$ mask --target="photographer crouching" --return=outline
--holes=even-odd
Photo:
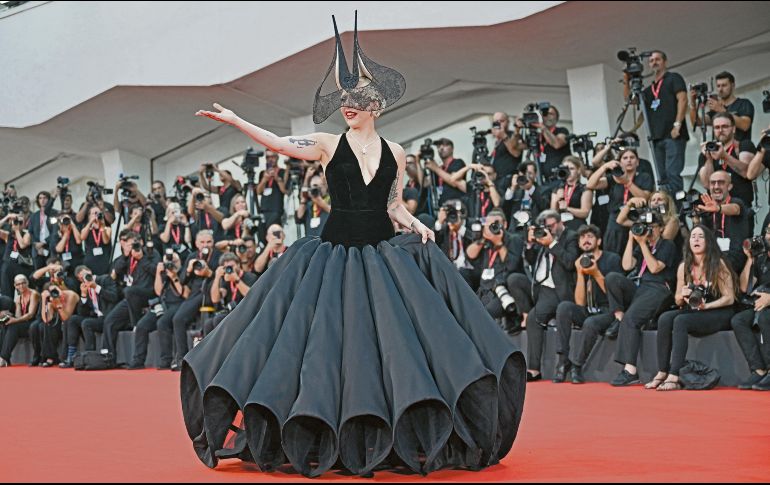
[[[585,383],[582,368],[599,336],[603,334],[614,320],[614,315],[610,312],[605,277],[611,273],[622,273],[621,259],[618,254],[601,250],[601,232],[596,225],[583,225],[577,231],[579,247],[583,254],[575,261],[577,278],[574,296],[574,301],[562,301],[558,306],[556,312],[556,323],[560,343],[557,350],[558,360],[553,382],[558,383],[564,382],[569,371],[573,384]],[[574,360],[569,360],[571,331],[573,327],[582,328],[580,345]]]
[[[204,337],[213,331],[247,294],[250,288],[258,280],[255,273],[242,271],[238,256],[228,251],[222,255],[219,261],[219,266],[216,270],[210,292],[211,302],[219,309],[214,317],[204,322],[203,331]]]
[[[512,274],[507,281],[510,292],[513,297],[526,325],[528,341],[528,362],[527,381],[541,380],[541,362],[546,331],[548,322],[555,317],[558,305],[563,301],[573,301],[575,292],[575,263],[580,253],[577,234],[565,227],[558,212],[551,210],[545,210],[539,215],[535,225],[529,227],[524,255],[532,270],[533,282],[523,274]]]
[[[41,295],[41,305],[40,320],[32,324],[30,331],[30,338],[35,348],[35,355],[32,362],[41,361],[41,367],[51,367],[59,362],[59,345],[64,327],[75,312],[79,299],[77,294],[63,286],[61,287],[48,283]],[[34,345],[37,339],[38,345]]]
[[[437,221],[435,225],[436,243],[455,265],[474,291],[478,291],[479,280],[466,254],[466,250],[473,242],[470,228],[466,227],[467,209],[459,199],[449,200],[439,209]]]

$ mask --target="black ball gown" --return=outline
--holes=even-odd
[[[184,357],[181,376],[181,400],[185,424],[198,457],[211,468],[222,458],[235,458],[256,463],[263,472],[289,464],[298,472],[313,478],[332,468],[367,476],[374,470],[406,467],[422,475],[447,466],[477,470],[496,463],[510,451],[522,416],[526,382],[524,357],[501,330],[450,261],[431,240],[425,245],[417,234],[395,236],[386,208],[390,188],[397,174],[397,164],[386,142],[381,140],[382,154],[379,168],[369,185],[365,184],[357,159],[343,135],[325,171],[333,208],[321,236],[300,238],[263,274],[244,299],[220,325]]]

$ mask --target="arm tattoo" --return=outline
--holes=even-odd
[[[297,145],[298,148],[303,148],[309,146],[313,146],[317,144],[317,142],[313,140],[309,139],[303,139],[289,138],[289,142]]]
[[[392,184],[388,198],[388,201],[387,206],[390,207],[390,206],[397,198],[398,190],[398,184],[399,178],[397,175],[396,177]]]

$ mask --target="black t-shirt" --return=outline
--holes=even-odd
[[[488,290],[493,288],[498,285],[505,284],[508,275],[520,269],[521,265],[521,257],[523,246],[521,239],[505,233],[503,243],[508,251],[504,262],[502,261],[498,250],[485,248],[480,251],[479,255],[475,260],[471,260],[476,270],[481,273],[480,290]],[[494,274],[489,274],[489,278],[485,277],[484,271],[490,268],[494,270]]]
[[[131,256],[127,257],[122,255],[116,259],[113,268],[117,276],[117,282],[122,286],[128,286],[128,282],[131,281],[131,287],[143,288],[151,290],[154,285],[155,275],[157,264],[160,260],[158,253],[153,250],[148,254],[144,254],[141,260],[134,260]]]
[[[754,200],[754,192],[752,182],[739,174],[724,162],[718,161],[712,161],[713,170],[724,170],[731,174],[731,180],[733,187],[730,193],[737,198],[751,206]],[[745,140],[740,142],[737,150],[732,150],[731,156],[738,159],[740,152],[745,152],[756,153],[756,146],[749,140]],[[703,164],[706,160],[702,153],[699,156],[699,164]]]
[[[190,226],[191,232],[191,237],[193,241],[195,240],[199,231],[204,230],[212,230],[214,235],[214,240],[218,241],[222,239],[223,231],[220,224],[214,217],[203,210],[196,210],[196,215]]]
[[[69,236],[69,240],[65,243],[62,253],[57,253],[56,248],[62,237],[59,232],[59,224],[55,225],[52,232],[50,247],[52,254],[56,253],[60,255],[63,263],[71,265],[78,265],[82,263],[84,255],[82,246],[75,241],[74,231],[78,230],[74,223],[74,218]]]
[[[466,248],[473,242],[471,238],[471,231],[467,229],[463,232],[462,227],[459,232],[463,233],[462,237],[459,233],[452,233],[449,228],[449,225],[445,223],[441,230],[435,232],[436,243],[447,256],[453,261],[457,260],[460,256],[461,252],[465,252]]]
[[[739,205],[741,209],[740,214],[736,216],[726,216],[720,213],[705,213],[701,214],[700,219],[702,224],[712,230],[717,238],[730,238],[730,252],[742,252],[742,244],[744,240],[750,236],[749,231],[749,227],[748,210],[745,203],[740,199],[736,197],[731,197],[729,201],[726,201],[722,204],[731,203]]]
[[[311,199],[305,203],[305,215],[301,218],[296,218],[296,222],[305,226],[305,236],[320,236],[322,232],[329,215],[329,213],[317,207],[314,208],[315,205]]]
[[[562,163],[563,158],[571,154],[570,144],[566,143],[564,147],[557,149],[550,145],[546,140],[542,134],[540,136],[541,150],[545,161],[541,165],[541,175],[546,176],[550,175],[553,168],[557,167]],[[569,131],[563,127],[554,127],[552,133],[556,136],[562,134],[569,137]],[[544,127],[543,129],[548,129]]]
[[[285,174],[285,169],[279,169],[275,179],[271,181],[266,184],[260,200],[260,208],[262,212],[275,212],[282,213],[284,210],[284,195],[281,191],[276,180],[279,177],[282,181]],[[266,175],[266,171],[260,173],[259,182],[260,184],[262,180]]]
[[[164,217],[165,219],[166,208],[161,204],[157,202],[153,200],[153,201],[149,203],[155,215],[156,222],[159,227],[161,227],[165,224]]]
[[[747,116],[753,121],[748,130],[742,130],[736,127],[735,132],[735,139],[739,141],[750,140],[755,110],[753,105],[750,100],[743,98],[737,98],[734,102],[728,106],[725,106],[726,110],[733,115],[742,117]],[[714,111],[708,111],[707,114],[712,120],[717,113]]]
[[[492,163],[497,174],[498,179],[517,173],[518,167],[522,160],[522,156],[521,154],[517,157],[513,156],[505,145],[503,141],[497,141],[491,155]],[[507,136],[512,137],[514,133],[509,131]]]
[[[616,183],[614,178],[608,173],[606,177],[608,184],[608,190],[610,199],[608,209],[611,217],[616,218],[620,210],[630,199],[634,197],[629,189],[627,193],[624,186]],[[654,190],[654,181],[651,175],[644,173],[637,172],[633,180],[634,185],[645,191],[650,191]]]
[[[654,82],[643,90],[643,97],[647,110],[652,140],[670,139],[677,112],[677,93],[682,92],[687,93],[686,83],[680,74],[666,71],[661,82]],[[689,135],[686,120],[682,120],[679,139],[685,141],[689,140]],[[657,99],[653,94],[652,87],[655,86],[658,95]]]
[[[9,227],[8,230],[9,234],[6,246],[4,250],[3,261],[14,261],[15,263],[19,263],[18,256],[21,256],[27,258],[31,257],[32,248],[32,244],[23,249],[16,242],[15,231]],[[21,233],[23,237],[28,231],[22,229]],[[17,257],[11,258],[12,255]],[[19,253],[17,255],[13,253]]]
[[[434,180],[437,180],[437,188],[440,194],[439,199],[439,206],[443,205],[447,200],[454,199],[462,199],[465,197],[465,193],[445,183],[441,178],[436,175]],[[465,166],[465,162],[461,159],[455,158],[449,164],[446,170],[449,174],[454,173],[461,169]]]
[[[200,252],[198,251],[191,252],[183,264],[180,274],[180,279],[182,283],[190,288],[190,295],[193,296],[202,290],[204,282],[211,278],[204,278],[197,275],[192,270],[188,275],[186,272],[191,260],[198,260],[202,259],[206,260],[207,265],[213,273],[217,268],[221,254],[218,250],[214,249],[209,254],[208,258],[204,258]]]
[[[622,265],[620,256],[613,252],[607,251],[603,251],[601,256],[597,263],[598,268],[604,277],[613,272],[618,273],[623,273]],[[594,278],[590,276],[584,276],[586,285],[590,284],[593,297],[593,307],[598,308],[607,308],[609,305],[607,294],[603,291]],[[586,306],[589,307],[588,294],[588,288],[586,288]]]
[[[427,213],[428,192],[428,188],[419,186],[417,181],[409,179],[403,190],[403,196],[404,200],[417,200],[417,208],[415,212],[417,214]]]
[[[188,252],[192,249],[185,240],[185,226],[177,223],[171,225],[170,232],[169,242],[163,244],[164,254],[166,249],[171,249],[178,254],[181,260],[185,260]]]
[[[757,279],[752,288],[756,289],[762,286],[768,291],[770,291],[770,259],[766,252],[755,259],[752,265],[752,275]]]
[[[239,193],[233,186],[229,186],[225,189],[223,185],[219,190],[220,211],[228,215],[231,202],[231,200]]]
[[[245,296],[241,295],[236,286],[234,287],[228,282],[221,278],[220,283],[220,288],[225,290],[225,294],[220,301],[220,306],[224,307],[232,302],[239,303]],[[244,272],[240,278],[250,288],[258,279],[257,275],[251,272]]]
[[[633,256],[636,260],[636,266],[634,272],[637,276],[641,274],[641,283],[650,283],[671,284],[675,281],[677,268],[675,266],[677,258],[675,245],[673,241],[660,238],[657,242],[656,245],[652,250],[655,259],[665,264],[665,268],[657,274],[653,274],[646,265],[641,249],[638,244],[634,243]],[[644,272],[641,271],[644,264]]]

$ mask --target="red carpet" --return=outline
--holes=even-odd
[[[537,381],[528,387],[523,423],[512,451],[501,464],[481,472],[441,471],[428,476],[433,481],[766,481],[770,475],[770,393],[729,389],[701,392],[682,391],[666,393],[644,390],[640,387],[615,389],[606,384],[571,385]],[[0,369],[0,481],[79,481],[90,482],[163,481],[186,482],[219,481],[295,481],[302,477],[281,473],[261,474],[254,467],[229,459],[212,471],[201,464],[195,456],[183,425],[179,402],[178,374],[153,370],[92,372],[16,367]],[[420,476],[377,472],[374,481],[420,481]],[[330,472],[322,477],[331,481],[363,480]]]

